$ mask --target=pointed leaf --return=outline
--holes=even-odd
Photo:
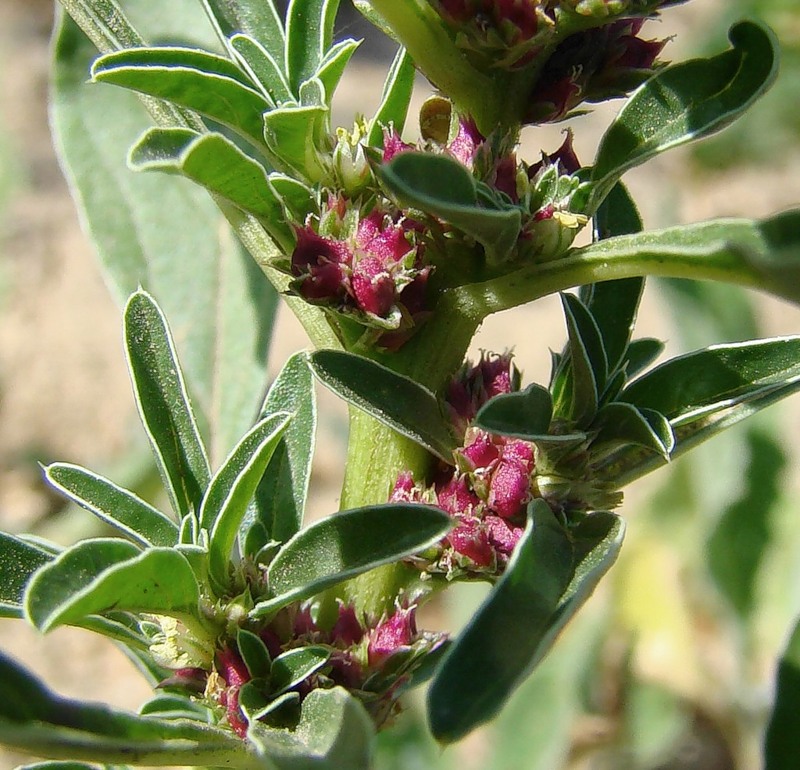
[[[209,709],[189,697],[171,693],[161,693],[156,695],[141,706],[137,712],[143,716],[154,716],[164,719],[190,719],[208,723],[212,723],[212,715]]]
[[[578,297],[572,294],[567,293],[562,295],[562,300],[569,308],[569,313],[574,321],[575,329],[581,339],[581,346],[585,349],[586,353],[598,394],[602,392],[606,384],[609,368],[603,339],[598,325],[588,309]]]
[[[200,510],[200,526],[209,532],[209,570],[212,580],[220,587],[227,586],[229,578],[229,562],[238,531],[250,503],[272,455],[291,417],[282,412],[261,421],[239,442],[211,481]]]
[[[574,574],[572,545],[566,532],[542,498],[530,505],[528,525],[504,573],[487,598],[446,653],[428,692],[428,714],[432,732],[440,743],[449,743],[458,740],[480,724],[494,717],[514,690],[530,672],[532,662],[551,625],[551,619]]]
[[[35,544],[5,532],[0,532],[0,617],[23,618],[23,598],[26,585],[36,570],[53,560],[53,554]]]
[[[310,359],[312,371],[324,384],[349,403],[369,413],[378,420],[420,444],[447,462],[452,462],[452,453],[456,446],[447,421],[443,416],[436,396],[413,380],[368,359],[341,351],[321,350],[311,354]]]
[[[572,301],[566,298],[572,295],[561,295],[568,334],[568,355],[562,362],[564,382],[558,390],[554,387],[554,407],[557,416],[573,421],[580,427],[584,427],[592,421],[596,413],[599,401],[599,391],[594,366],[600,366],[602,345],[596,327],[585,317],[587,313],[579,313],[583,323],[579,322],[575,312],[579,307],[584,310],[577,300]]]
[[[360,41],[349,39],[336,43],[326,54],[314,76],[322,83],[328,104],[330,104],[347,66],[356,50],[360,46]]]
[[[269,653],[263,641],[255,634],[240,627],[237,636],[237,645],[239,652],[247,667],[248,671],[253,679],[269,679],[272,663]]]
[[[675,426],[692,421],[706,413],[731,406],[771,387],[789,385],[800,380],[800,336],[795,336],[713,346],[672,359],[645,374],[625,388],[619,399],[643,408],[655,409],[665,415]]]
[[[0,652],[0,742],[16,750],[56,759],[69,757],[76,761],[108,763],[128,763],[134,757],[137,764],[179,765],[238,766],[251,762],[257,769],[258,764],[243,742],[228,731],[188,720],[165,720],[133,714],[102,705],[88,704],[58,696],[50,691],[29,672]]]
[[[444,220],[475,239],[485,247],[489,259],[500,262],[509,256],[519,237],[521,224],[521,209],[511,205],[504,207],[487,207],[479,203],[476,181],[466,167],[456,160],[445,155],[419,152],[405,152],[397,155],[388,163],[375,166],[375,172],[384,189],[402,206],[411,206]]]
[[[334,20],[339,4],[339,0],[291,0],[287,11],[286,34],[286,62],[288,79],[293,92],[297,94],[302,83],[313,77],[325,55],[331,47]]]
[[[198,614],[199,591],[194,573],[185,558],[177,551],[167,548],[152,548],[143,553],[127,542],[119,540],[100,539],[85,541],[67,550],[55,560],[38,571],[27,588],[25,599],[25,612],[31,622],[43,633],[59,625],[78,623],[90,615],[116,610],[186,616]]]
[[[386,78],[381,97],[381,101],[371,121],[367,141],[368,146],[381,146],[383,141],[383,130],[391,127],[399,134],[403,132],[413,90],[415,71],[412,59],[406,50],[401,47],[396,54]]]
[[[778,666],[776,681],[776,691],[775,702],[766,732],[764,754],[765,770],[793,770],[800,752],[800,732],[797,728],[797,716],[800,709],[800,621],[793,631]]]
[[[316,429],[316,403],[313,378],[306,353],[297,353],[289,359],[270,388],[260,414],[264,416],[280,411],[291,413],[293,416],[270,461],[267,472],[258,486],[253,515],[247,518],[260,522],[271,539],[284,543],[299,530],[303,520],[311,472]]]
[[[698,59],[670,66],[650,79],[630,97],[602,139],[592,174],[595,206],[602,200],[619,177],[627,170],[641,164],[665,150],[719,131],[732,122],[769,88],[777,74],[777,43],[768,29],[752,22],[743,21],[733,26],[728,34],[733,49],[708,59]]]
[[[552,399],[548,390],[538,384],[531,384],[521,391],[496,396],[486,403],[477,413],[474,424],[490,432],[529,440],[533,440],[541,436],[547,436],[553,412]]]
[[[55,488],[80,506],[93,513],[99,518],[117,528],[142,546],[171,546],[177,544],[179,532],[177,524],[162,513],[129,491],[86,469],[66,463],[53,463],[45,469],[45,477]]]
[[[200,52],[192,51],[192,58],[183,53],[184,49],[138,49],[134,51],[115,52],[101,57],[92,66],[91,74],[94,81],[116,85],[169,101],[197,112],[235,130],[259,148],[263,146],[263,114],[272,106],[252,86],[245,83],[244,74],[228,61],[215,56],[212,71],[198,68],[204,61],[194,61]],[[229,69],[217,64],[217,60],[226,62]],[[238,74],[235,78],[229,70],[235,70]]]
[[[309,181],[317,181],[322,172],[318,155],[318,147],[321,132],[328,115],[328,107],[318,106],[289,106],[278,108],[264,115],[264,137],[267,145],[272,153],[287,166],[300,174]]]
[[[254,39],[246,35],[237,34],[230,38],[230,45],[240,64],[248,73],[254,82],[260,84],[265,91],[276,105],[295,101],[280,63],[264,48]]]
[[[330,648],[310,646],[287,651],[279,656],[273,661],[271,673],[272,675],[271,684],[276,694],[279,694],[294,687],[323,666],[327,661],[331,653]]]
[[[281,69],[285,69],[284,51],[285,37],[282,20],[278,14],[275,3],[262,0],[237,0],[236,4],[225,0],[201,0],[217,30],[221,40],[232,39],[238,32],[250,37],[266,50]]]
[[[309,597],[346,579],[387,563],[398,561],[435,543],[445,535],[452,525],[451,517],[432,507],[410,504],[386,504],[343,511],[316,522],[298,533],[282,547],[267,569],[268,587],[275,598],[257,604],[251,615],[257,617],[269,614],[292,601]]]
[[[288,251],[294,247],[294,234],[285,220],[285,211],[269,182],[264,167],[244,153],[232,141],[217,133],[200,134],[186,129],[165,129],[155,128],[147,131],[130,151],[129,164],[135,171],[159,171],[183,175],[259,219],[279,245]]]
[[[634,377],[649,367],[661,354],[665,347],[664,343],[660,340],[653,338],[643,338],[632,340],[628,347],[625,358],[626,358],[625,371],[629,379]]]
[[[125,310],[125,332],[127,357],[139,411],[174,509],[181,516],[199,508],[202,497],[210,479],[208,460],[191,407],[169,328],[161,310],[150,295],[142,290],[131,296]]]
[[[597,452],[600,446],[613,448],[621,444],[631,444],[644,447],[658,453],[668,460],[675,443],[674,435],[668,420],[660,413],[647,409],[639,409],[629,403],[614,402],[602,407],[592,425],[592,429],[598,429],[598,434],[592,443],[592,453]]]

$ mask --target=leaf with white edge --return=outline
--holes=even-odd
[[[403,131],[412,95],[415,75],[415,70],[412,59],[406,50],[401,47],[396,54],[386,78],[381,97],[381,101],[370,123],[367,141],[368,146],[382,146],[384,129],[393,128],[399,135]]]
[[[443,415],[436,396],[419,383],[369,359],[345,352],[332,350],[320,350],[309,355],[313,373],[329,388],[349,403],[368,413],[376,419],[420,444],[446,462],[452,462],[452,454],[456,446],[448,421]]]
[[[186,559],[176,550],[169,548],[151,548],[143,552],[124,540],[97,539],[79,543],[39,570],[29,583],[25,597],[25,612],[31,623],[44,632],[59,625],[78,623],[89,616],[113,610],[147,612],[184,617],[198,616],[199,591],[195,575]]]
[[[231,40],[238,32],[250,37],[266,50],[282,71],[285,67],[284,53],[285,43],[285,35],[282,21],[278,13],[275,3],[262,0],[238,0],[234,3],[224,0],[201,0],[220,37],[223,42]]]
[[[26,585],[36,570],[53,560],[54,555],[35,544],[5,532],[0,532],[0,617],[15,618],[23,617],[23,599]]]
[[[330,104],[347,66],[356,50],[360,46],[360,41],[349,39],[336,43],[326,54],[314,76],[322,83],[328,104]]]
[[[173,327],[181,330],[176,341],[200,426],[208,432],[211,455],[221,460],[251,424],[263,394],[271,323],[278,301],[277,293],[256,264],[233,237],[215,203],[205,190],[178,176],[132,174],[124,162],[128,149],[152,123],[136,94],[122,89],[86,86],[86,74],[98,51],[63,13],[54,38],[54,62],[50,116],[59,155],[85,228],[95,247],[110,291],[121,308],[139,285],[158,298]],[[213,45],[214,37],[197,0],[177,0],[154,4],[149,0],[125,0],[125,10],[145,35],[174,40],[188,38],[198,45]],[[109,12],[108,24],[115,25],[125,18],[104,1],[102,13]],[[170,110],[168,103],[158,102],[159,115]],[[109,201],[113,201],[114,217],[108,217]],[[125,46],[143,44],[125,39]],[[100,14],[98,2],[91,3]]]
[[[602,139],[592,173],[594,208],[602,200],[623,173],[666,150],[719,131],[734,121],[759,97],[770,87],[777,74],[777,44],[773,35],[767,28],[747,20],[733,26],[729,33],[732,49],[711,58],[693,60],[673,65],[656,74],[630,97]]]
[[[675,438],[669,422],[666,417],[655,411],[648,409],[640,409],[630,404],[621,402],[613,402],[601,408],[592,424],[592,430],[597,430],[598,434],[592,442],[591,450],[594,455],[602,445],[604,452],[624,444],[631,444],[647,448],[661,455],[668,460],[675,443]]]
[[[255,40],[247,35],[237,34],[230,38],[230,45],[242,68],[246,70],[255,83],[259,84],[276,106],[295,101],[281,66],[270,53]]]
[[[322,142],[323,128],[328,116],[328,107],[318,106],[287,106],[278,108],[264,115],[264,137],[267,145],[273,155],[286,166],[302,175],[306,180],[314,182],[321,178],[323,171],[319,157],[318,145]]]
[[[90,765],[82,762],[64,761],[48,761],[34,764],[27,764],[22,766],[18,766],[15,770],[104,770],[101,766],[94,764]],[[116,766],[112,770],[127,770],[127,768],[120,768]]]
[[[641,338],[631,341],[626,352],[625,371],[628,377],[632,378],[639,374],[650,366],[661,355],[666,345],[660,340],[653,338]]]
[[[240,628],[237,634],[237,647],[252,679],[265,679],[269,678],[272,665],[270,654],[261,638],[248,630]]]
[[[279,770],[370,770],[374,735],[374,726],[363,705],[340,686],[329,689],[315,689],[303,700],[298,727],[292,732],[278,730],[258,722],[251,722],[248,732],[248,740]]]
[[[252,515],[247,518],[260,522],[273,540],[285,542],[299,530],[303,522],[312,464],[316,430],[316,401],[313,378],[306,353],[301,352],[290,357],[269,390],[261,410],[261,417],[281,411],[294,415],[272,457],[267,471],[258,486]]]
[[[599,333],[593,323],[579,323],[575,310],[585,309],[576,298],[569,299],[570,295],[561,295],[562,305],[564,311],[568,335],[567,354],[561,359],[557,376],[552,387],[555,416],[572,421],[580,427],[586,427],[595,416],[599,401],[599,393],[595,370],[603,344],[599,339]],[[580,316],[585,320],[585,312]]]
[[[794,628],[778,664],[775,701],[766,731],[764,748],[765,770],[794,770],[800,751],[800,732],[797,728],[797,715],[800,708],[800,621]]]
[[[50,758],[113,764],[133,762],[138,765],[163,765],[247,766],[259,770],[272,770],[268,763],[262,763],[247,745],[230,732],[210,725],[188,720],[166,720],[129,713],[103,705],[89,704],[59,696],[47,689],[43,683],[4,654],[0,652],[0,742],[9,748]]]
[[[310,214],[319,215],[319,205],[311,188],[290,176],[278,173],[271,173],[269,177],[269,184],[286,209],[288,218],[298,222],[305,222]]]
[[[239,528],[271,457],[290,419],[290,415],[279,413],[270,416],[256,424],[240,441],[210,482],[199,513],[201,528],[209,532],[209,574],[213,582],[220,587],[226,587],[230,579],[229,570],[232,551]]]
[[[420,551],[437,542],[448,532],[453,523],[451,517],[432,507],[412,504],[399,503],[364,507],[340,512],[318,521],[299,532],[281,548],[267,569],[267,583],[273,598],[257,604],[250,614],[253,618],[268,615],[290,602],[307,598],[331,586],[381,565],[394,562]]]
[[[402,206],[410,206],[448,222],[482,244],[490,260],[500,262],[507,258],[515,246],[520,233],[522,211],[514,205],[486,207],[486,198],[479,199],[477,183],[465,166],[450,156],[419,152],[402,152],[385,164],[375,165],[374,170],[383,188]]]
[[[736,343],[716,345],[671,359],[643,375],[625,388],[620,396],[621,401],[661,412],[676,426],[695,420],[707,413],[726,408],[752,397],[769,388],[791,385],[800,380],[800,335]]]
[[[490,432],[523,439],[532,440],[541,437],[547,437],[553,410],[552,399],[548,389],[536,384],[531,384],[522,391],[499,395],[491,399],[481,407],[476,416],[474,424]]]
[[[514,690],[529,673],[552,624],[552,619],[574,574],[573,547],[567,531],[556,520],[548,505],[540,498],[530,504],[528,524],[504,572],[484,602],[445,654],[428,692],[427,703],[429,721],[434,737],[442,744],[454,742],[496,715]]]
[[[580,338],[582,346],[586,353],[598,394],[602,392],[606,384],[608,373],[608,361],[603,338],[600,330],[594,318],[588,309],[578,297],[569,293],[561,294],[562,304],[569,310],[565,315],[574,323],[575,329]]]
[[[262,115],[272,106],[251,84],[247,84],[244,74],[229,60],[207,54],[210,71],[201,69],[205,60],[195,60],[202,53],[189,49],[145,49],[107,54],[96,60],[91,69],[92,81],[115,85],[168,101],[195,111],[236,131],[259,148],[263,148],[263,126]],[[186,54],[186,50],[192,50],[192,55]],[[226,67],[217,62],[226,62]]]
[[[140,545],[171,546],[178,542],[179,530],[175,522],[131,492],[118,486],[101,476],[81,467],[65,463],[54,463],[45,468],[45,475],[50,484],[67,497],[105,522],[115,527]]]
[[[289,84],[295,94],[299,94],[300,85],[313,77],[324,57],[331,48],[334,22],[340,0],[291,0],[286,14],[286,65]]]
[[[257,217],[277,243],[286,251],[291,251],[295,241],[293,231],[287,223],[282,205],[268,181],[267,173],[262,165],[248,156],[226,137],[217,133],[200,134],[186,129],[166,129],[154,128],[147,131],[132,148],[129,157],[129,164],[135,171],[158,171],[182,175],[243,210]]]
[[[172,693],[162,693],[156,695],[142,705],[138,711],[143,716],[154,716],[164,719],[191,719],[211,724],[213,720],[211,711],[200,703],[188,697]]]
[[[275,658],[272,664],[271,675],[271,684],[276,694],[280,694],[296,686],[324,666],[330,656],[331,652],[329,648],[309,646],[290,650]]]
[[[125,309],[124,320],[127,358],[139,411],[175,512],[181,516],[198,509],[210,479],[208,459],[194,416],[167,321],[153,298],[144,291],[139,291],[131,296]]]

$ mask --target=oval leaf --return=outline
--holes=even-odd
[[[437,542],[449,531],[453,523],[450,517],[433,507],[411,504],[387,504],[343,511],[321,520],[302,530],[283,546],[269,566],[267,573],[268,586],[274,598],[256,605],[250,615],[257,617],[269,614],[290,602],[309,597],[346,579],[387,563],[398,561]]]
[[[320,350],[309,355],[313,373],[328,387],[349,403],[368,413],[381,422],[415,441],[448,463],[452,463],[452,453],[456,447],[448,422],[443,416],[438,401],[433,393],[413,380],[369,359],[345,352],[332,350]]]
[[[53,560],[54,555],[33,543],[0,531],[0,617],[8,617],[19,618],[23,617],[23,599],[25,588],[31,577],[39,568]]]
[[[194,573],[186,560],[178,551],[168,548],[152,548],[142,554],[131,544],[121,540],[100,539],[83,542],[71,548],[37,572],[29,584],[25,598],[25,611],[31,623],[44,632],[58,625],[80,622],[90,615],[116,610],[182,616],[194,616],[198,614],[199,591]]]
[[[295,686],[322,667],[327,661],[331,653],[330,648],[310,646],[287,651],[276,658],[273,662],[271,672],[271,683],[274,693],[278,695]]]
[[[477,413],[474,424],[492,433],[529,440],[534,440],[540,437],[547,437],[553,410],[551,395],[547,389],[537,384],[531,384],[522,391],[499,395],[489,400]]]
[[[207,455],[195,420],[169,328],[161,310],[150,295],[142,290],[132,295],[126,307],[124,319],[127,358],[139,411],[175,512],[181,517],[193,510],[198,510],[210,477]]]
[[[179,533],[177,524],[162,513],[129,491],[94,473],[78,466],[64,463],[53,463],[45,469],[45,476],[52,485],[70,499],[102,520],[117,528],[140,545],[171,546],[177,543]]]
[[[777,74],[777,44],[773,34],[766,28],[752,22],[745,21],[734,25],[728,33],[733,49],[708,59],[698,59],[670,66],[650,79],[631,96],[602,139],[592,174],[595,208],[623,173],[668,149],[719,131],[732,122],[769,88]]]

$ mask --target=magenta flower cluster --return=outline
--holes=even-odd
[[[451,381],[446,392],[446,404],[456,431],[463,436],[463,445],[455,452],[454,465],[441,467],[430,485],[417,483],[409,472],[401,474],[397,480],[390,499],[394,501],[422,502],[435,505],[454,517],[456,525],[440,543],[435,554],[427,554],[420,564],[426,571],[446,573],[450,577],[472,573],[497,575],[501,574],[523,532],[526,507],[535,494],[535,450],[531,443],[488,433],[470,424],[481,406],[492,397],[519,389],[519,374],[513,365],[509,354],[501,355],[483,355],[477,364],[464,366]]]
[[[297,694],[293,702],[300,703],[313,689],[342,686],[360,698],[379,727],[398,709],[397,699],[416,662],[443,643],[446,636],[418,631],[416,624],[416,605],[398,606],[392,614],[372,621],[359,617],[353,607],[339,602],[336,618],[328,626],[317,620],[309,604],[285,608],[258,634],[272,660],[289,650],[312,646],[328,651],[328,658],[324,665],[286,691]],[[241,689],[253,678],[236,643],[231,640],[216,652],[213,673],[197,669],[181,670],[164,683],[169,686],[187,686],[201,681],[200,687],[218,703],[230,728],[244,739],[250,723],[240,704]],[[263,697],[269,700],[269,681],[265,679]]]

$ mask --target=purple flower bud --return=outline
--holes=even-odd
[[[498,516],[488,515],[483,520],[489,542],[496,550],[496,552],[506,557],[510,556],[516,546],[524,531],[523,527],[509,525],[507,521]]]
[[[365,632],[359,621],[353,606],[339,602],[339,615],[330,633],[331,638],[335,643],[339,643],[347,647],[358,644],[363,637]]]
[[[531,498],[531,475],[534,465],[532,447],[524,441],[511,440],[503,448],[501,458],[492,472],[487,503],[489,508],[503,518],[508,519],[517,516]]]
[[[493,561],[494,553],[486,532],[479,519],[472,517],[459,517],[459,524],[448,533],[445,539],[451,546],[455,552],[470,559],[479,567],[488,567]]]
[[[227,720],[230,727],[238,737],[245,739],[247,734],[248,727],[248,723],[239,707],[239,687],[222,692],[219,697],[220,704],[225,708]]]
[[[226,685],[230,687],[238,687],[250,680],[250,674],[242,658],[236,651],[229,647],[227,647],[217,652],[216,660],[218,672],[223,679]]]
[[[208,672],[201,668],[181,668],[173,671],[171,675],[158,683],[157,688],[160,689],[171,687],[179,687],[195,693],[202,693],[205,689],[208,676]]]
[[[456,135],[447,147],[447,151],[464,165],[471,169],[477,152],[480,146],[485,140],[472,119],[467,117],[460,117]]]
[[[297,229],[298,240],[291,259],[292,272],[298,279],[297,284],[299,293],[308,300],[333,300],[345,298],[349,290],[348,269],[352,261],[352,253],[345,243],[317,235],[310,227],[306,227]]]
[[[408,648],[417,634],[415,618],[416,606],[408,608],[400,608],[391,616],[380,621],[370,634],[368,645],[368,661],[370,666],[379,666],[395,653]]]
[[[403,152],[415,150],[414,145],[403,142],[398,132],[392,128],[392,130],[384,129],[384,135],[383,154],[382,159],[383,163],[387,163],[397,155]]]
[[[356,302],[360,309],[371,314],[382,317],[388,313],[393,304],[395,296],[395,282],[390,272],[387,271],[381,259],[373,256],[360,259],[352,270],[351,283]]]
[[[531,181],[543,168],[558,164],[559,170],[567,174],[573,174],[581,168],[581,164],[576,155],[573,148],[573,135],[572,130],[568,129],[563,143],[555,152],[549,155],[545,155],[541,161],[530,166],[528,170],[528,177]]]
[[[455,475],[437,488],[437,506],[452,515],[463,514],[469,514],[480,506],[480,500],[470,487],[466,475]]]
[[[479,429],[472,429],[468,434],[468,442],[464,448],[459,450],[459,454],[467,461],[467,466],[472,472],[488,469],[496,464],[500,457],[500,448],[495,444],[491,435]]]
[[[326,663],[330,668],[328,675],[336,684],[351,690],[360,689],[363,683],[364,674],[361,665],[347,651],[342,651],[334,650]]]
[[[389,502],[420,502],[421,498],[421,494],[413,479],[413,474],[409,471],[404,471],[399,474],[389,498]]]

